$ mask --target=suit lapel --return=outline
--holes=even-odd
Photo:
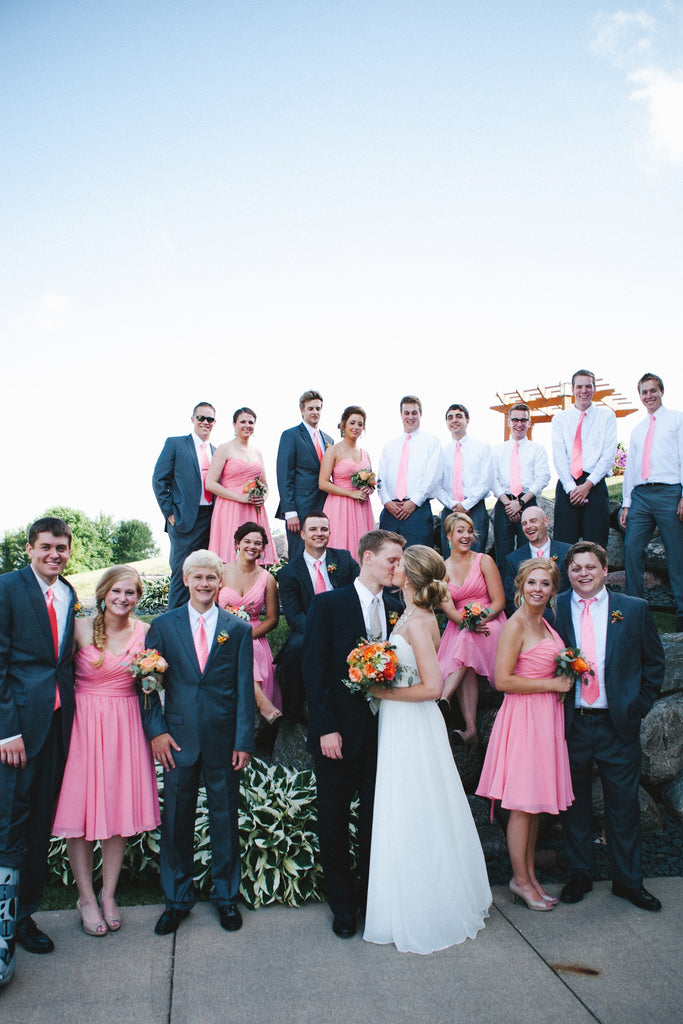
[[[228,624],[228,614],[219,608],[218,611],[218,617],[216,623],[216,628],[204,671],[207,671],[216,652],[219,646],[218,637],[221,632],[230,632],[226,627]]]
[[[201,475],[195,445],[191,434],[185,437],[187,452],[197,478],[201,481]]]
[[[318,455],[313,441],[306,426],[305,426],[303,422],[299,425],[300,432],[301,431],[306,445],[309,451],[318,464],[320,462]]]
[[[338,584],[336,581],[336,575],[339,563],[339,557],[337,551],[334,549],[328,549],[326,555],[326,568],[327,574],[333,589],[338,589]]]
[[[616,639],[618,630],[614,628],[614,624],[612,621],[612,612],[618,610],[618,597],[612,593],[608,591],[608,615],[606,631],[605,662],[606,669],[605,674],[607,677],[607,668]]]
[[[40,632],[43,639],[44,645],[48,647],[56,665],[57,661],[54,654],[54,641],[45,599],[40,586],[30,566],[25,569],[26,574],[24,580],[34,613],[36,622],[40,625]]]
[[[201,676],[190,623],[189,613],[186,608],[178,610],[180,611],[178,623],[178,636],[184,647],[190,663],[196,671],[198,676]]]
[[[576,647],[576,639],[574,631],[571,607],[571,590],[567,595],[566,599],[562,598],[558,598],[558,612],[560,609],[565,617],[567,640],[567,645],[571,647]]]

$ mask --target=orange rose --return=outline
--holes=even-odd
[[[581,657],[577,657],[570,663],[573,670],[578,674],[584,674],[590,670],[590,665]]]
[[[482,606],[478,603],[473,603],[470,607],[471,615],[477,616],[481,614],[482,610]]]
[[[154,655],[144,658],[140,663],[140,668],[145,671],[148,672],[154,671],[156,664],[156,659]]]
[[[351,667],[349,671],[349,675],[350,679],[354,682],[359,682],[361,679],[361,674],[360,670],[356,667]]]

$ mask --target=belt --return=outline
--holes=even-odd
[[[587,708],[582,706],[575,708],[575,713],[584,716],[589,716],[605,714],[609,713],[609,708]]]

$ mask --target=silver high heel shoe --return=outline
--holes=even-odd
[[[515,903],[519,900],[523,901],[530,910],[541,911],[545,912],[553,909],[553,904],[542,900],[537,900],[529,899],[512,878],[509,883],[509,889],[512,894],[512,902]]]

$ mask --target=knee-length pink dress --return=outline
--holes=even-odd
[[[260,624],[260,616],[265,604],[265,596],[268,574],[266,570],[262,570],[254,584],[244,596],[229,586],[222,587],[218,595],[218,603],[221,608],[243,608],[249,613],[252,630]],[[278,709],[282,711],[282,700],[279,686],[275,677],[272,654],[266,635],[253,639],[254,678],[261,686],[265,695]]]
[[[137,622],[127,651],[118,657],[105,650],[102,666],[93,664],[102,654],[93,644],[78,650],[75,657],[75,713],[67,761],[53,825],[53,835],[69,838],[84,836],[86,840],[107,839],[116,835],[127,837],[156,828],[160,822],[156,775],[150,745],[143,732],[137,686],[129,667],[132,657],[145,648],[145,631],[142,622]]]
[[[361,502],[346,496],[328,494],[323,510],[330,520],[330,547],[347,549],[356,559],[360,537],[371,530],[375,529],[375,522],[370,501]],[[354,473],[362,469],[371,470],[371,464],[367,453],[361,450],[361,462],[357,463],[350,459],[341,459],[334,466],[332,477],[334,483],[342,488],[354,489],[351,479]]]
[[[500,801],[504,808],[536,813],[556,814],[567,809],[574,800],[564,728],[564,707],[555,691],[524,694],[507,692],[495,719],[476,795]],[[565,646],[558,634],[544,621],[550,635],[519,655],[514,674],[528,678],[553,678],[556,670],[555,655]]]
[[[460,630],[457,624],[449,620],[443,635],[438,654],[439,663],[444,680],[452,673],[464,667],[473,668],[477,674],[487,677],[491,686],[494,686],[494,668],[498,637],[506,621],[505,613],[501,612],[498,616],[487,622],[489,635],[464,629]],[[460,587],[448,582],[448,588],[457,610],[461,611],[466,604],[476,601],[485,606],[490,605],[491,600],[481,568],[482,553],[477,553],[467,577]]]
[[[278,564],[278,558],[273,542],[264,505],[258,509],[251,503],[243,503],[216,495],[211,521],[209,549],[219,555],[225,563],[235,559],[235,547],[234,534],[238,527],[247,522],[255,522],[266,530],[267,541],[261,560],[265,564]],[[220,481],[221,485],[232,491],[242,492],[244,484],[263,474],[263,466],[258,462],[232,457],[225,462]]]

